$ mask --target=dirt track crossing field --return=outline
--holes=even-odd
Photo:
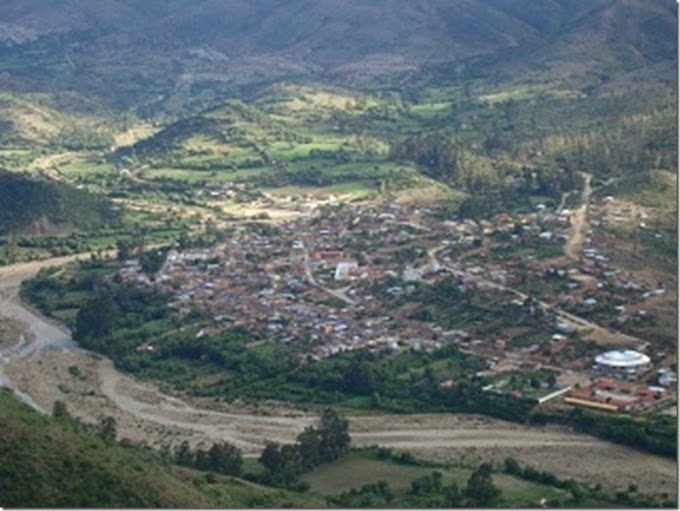
[[[314,423],[315,415],[280,404],[253,406],[219,403],[219,410],[214,405],[209,409],[163,394],[150,384],[138,382],[116,370],[110,360],[78,348],[63,329],[46,321],[21,305],[16,298],[18,283],[36,272],[44,263],[34,263],[0,270],[0,315],[16,318],[27,324],[33,334],[22,348],[4,346],[0,351],[0,382],[22,393],[37,408],[50,412],[56,399],[64,401],[72,414],[89,423],[95,423],[103,416],[110,415],[117,420],[119,438],[161,449],[171,449],[185,439],[194,445],[219,441],[228,441],[241,448],[246,456],[257,456],[266,441],[291,442],[306,425]],[[675,494],[677,464],[672,460],[646,454],[558,427],[531,427],[478,416],[444,414],[391,415],[350,416],[350,431],[355,445],[379,445],[408,450],[431,459],[474,464],[483,459],[503,460],[507,455],[563,477],[621,487],[634,483],[649,490]]]

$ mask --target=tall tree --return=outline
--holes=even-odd
[[[360,356],[356,356],[350,363],[344,373],[343,378],[343,385],[346,391],[363,395],[370,395],[376,390],[376,380],[373,369],[370,363],[365,360]]]
[[[321,436],[321,459],[324,461],[331,461],[336,459],[348,449],[351,439],[349,432],[349,424],[347,420],[340,417],[332,408],[326,408],[322,414],[319,429]]]
[[[227,443],[216,443],[209,449],[207,456],[209,469],[218,473],[237,476],[241,475],[242,471],[243,461],[241,451],[236,447]]]
[[[185,439],[177,448],[175,452],[176,460],[178,464],[186,466],[190,466],[194,464],[195,457],[190,448],[189,444]]]
[[[101,418],[97,427],[97,434],[103,439],[109,441],[115,441],[117,436],[117,425],[116,420],[110,416],[106,416]]]
[[[118,240],[116,244],[117,250],[117,259],[123,261],[130,259],[133,255],[133,249],[132,245],[128,241],[122,240]]]
[[[260,456],[259,461],[269,473],[275,474],[281,472],[284,466],[285,462],[281,454],[281,448],[280,444],[272,442],[267,442],[265,448]]]
[[[464,495],[470,499],[474,506],[489,506],[495,503],[498,499],[501,492],[493,483],[492,476],[492,466],[488,463],[482,463],[471,475],[464,490]]]
[[[302,469],[307,470],[313,468],[321,462],[321,436],[318,430],[313,426],[308,426],[297,438],[299,455],[302,463]]]
[[[103,289],[98,295],[87,301],[79,311],[76,318],[76,327],[74,333],[74,338],[78,340],[101,337],[110,334],[116,326],[118,315],[118,307],[113,299],[111,292],[107,289]]]

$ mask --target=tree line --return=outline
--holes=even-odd
[[[225,475],[237,476],[241,476],[243,472],[243,460],[241,450],[227,442],[215,443],[207,450],[201,449],[191,450],[188,442],[184,441],[176,449],[174,455],[174,460],[177,464],[194,468],[205,471],[209,471]]]

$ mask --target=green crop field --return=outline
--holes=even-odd
[[[400,465],[368,458],[354,453],[336,462],[326,464],[318,468],[315,472],[304,475],[301,479],[310,484],[312,490],[325,494],[337,493],[359,487],[368,483],[374,483],[382,479],[395,488],[406,489],[410,486],[411,481],[418,477],[431,473],[427,468]]]
[[[465,487],[472,470],[460,467],[436,468],[425,466],[400,465],[394,462],[377,460],[360,453],[353,453],[337,461],[323,465],[313,472],[303,475],[300,480],[309,483],[311,491],[318,492],[324,495],[336,494],[359,488],[363,485],[385,480],[393,490],[402,491],[410,490],[413,480],[430,474],[436,470],[442,472],[444,486],[455,481],[460,488]],[[503,491],[503,503],[510,505],[538,505],[541,499],[553,500],[566,497],[567,492],[547,485],[522,480],[506,474],[493,474],[494,483]]]

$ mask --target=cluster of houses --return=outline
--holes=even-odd
[[[132,264],[120,271],[120,277],[172,294],[171,306],[187,317],[211,318],[201,324],[200,337],[239,326],[266,340],[296,347],[304,360],[317,360],[349,350],[362,349],[389,355],[405,349],[434,350],[454,341],[463,349],[493,361],[479,376],[492,376],[526,367],[533,369],[556,362],[558,353],[567,348],[574,328],[534,300],[511,300],[525,314],[543,313],[554,333],[543,343],[515,349],[507,346],[501,334],[495,339],[473,339],[465,332],[453,336],[434,321],[418,320],[391,305],[397,298],[407,302],[417,285],[449,279],[462,291],[478,288],[505,290],[530,278],[559,280],[559,295],[545,297],[574,314],[596,308],[603,301],[615,308],[614,318],[627,318],[629,307],[663,291],[663,287],[649,290],[610,266],[608,258],[586,243],[581,264],[565,266],[528,265],[522,260],[522,273],[515,271],[518,258],[458,257],[462,253],[492,253],[494,236],[505,232],[504,243],[530,239],[537,243],[560,244],[566,237],[570,215],[539,205],[534,212],[518,215],[500,214],[489,220],[474,221],[442,217],[427,208],[392,204],[350,203],[341,206],[329,203],[265,232],[243,225],[226,241],[207,248],[169,252],[161,270],[151,277]],[[591,357],[564,369],[590,371]],[[587,399],[579,394],[573,399]],[[147,343],[143,349],[154,349]]]
[[[488,279],[504,284],[508,274],[498,262],[482,266],[473,260],[459,263],[447,256],[447,248],[454,246],[469,248],[479,243],[480,237],[498,230],[515,229],[513,218],[503,214],[491,221],[455,220],[435,218],[430,210],[404,206],[357,203],[343,206],[321,206],[316,212],[278,226],[274,233],[263,234],[244,227],[227,241],[208,248],[169,252],[164,265],[154,276],[148,276],[133,264],[121,271],[121,278],[155,287],[174,296],[171,305],[187,317],[197,311],[212,318],[212,324],[201,330],[202,335],[240,326],[275,342],[304,344],[312,347],[305,352],[313,360],[355,348],[391,352],[404,348],[432,350],[442,346],[441,329],[438,325],[395,315],[384,304],[386,298],[408,294],[413,283],[451,277],[463,288],[483,286]],[[446,273],[431,252],[435,249],[442,249]],[[401,283],[382,288],[388,280]]]
[[[648,409],[657,403],[663,402],[669,391],[664,387],[638,385],[623,381],[605,378],[599,378],[589,387],[571,390],[565,399],[565,403],[608,411],[640,411]]]

